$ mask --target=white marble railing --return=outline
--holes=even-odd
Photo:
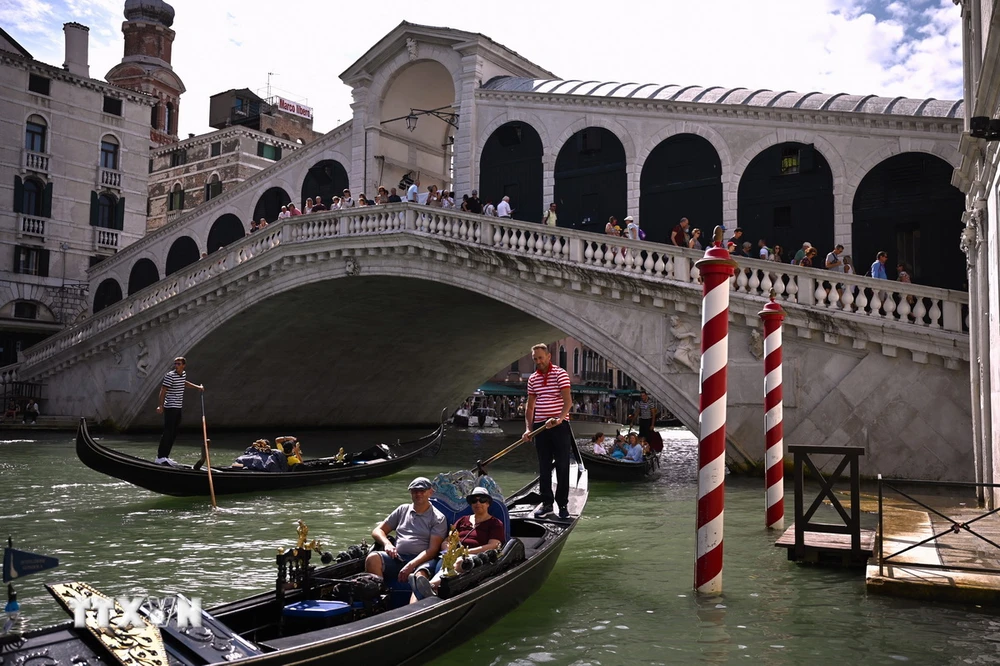
[[[45,219],[19,214],[20,221],[19,228],[19,235],[35,238],[40,238],[44,239],[45,233]]]
[[[101,187],[105,187],[121,189],[122,171],[100,167],[98,175],[98,185]]]
[[[600,236],[592,233],[406,204],[397,204],[305,215],[278,221],[169,276],[121,302],[23,352],[23,361],[31,365],[72,347],[113,326],[278,247],[340,238],[406,234],[442,238],[472,247],[484,246],[498,252],[578,265],[594,271],[689,285],[694,288],[701,282],[695,263],[703,256],[702,252],[650,243]],[[966,330],[967,293],[847,275],[777,263],[743,259],[731,283],[735,294],[764,299],[773,288],[779,301],[807,306],[835,316],[878,325],[889,320],[905,326],[961,332]]]
[[[109,229],[101,227],[93,227],[93,240],[95,249],[118,249],[120,241],[121,232],[117,230]]]
[[[22,163],[27,170],[41,173],[48,173],[49,169],[50,155],[24,149],[23,153],[24,158]]]

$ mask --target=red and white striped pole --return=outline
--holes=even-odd
[[[722,593],[723,543],[723,514],[724,510],[727,392],[728,334],[730,279],[734,274],[737,264],[722,245],[723,227],[715,227],[713,246],[707,249],[704,257],[696,263],[703,282],[702,329],[702,346],[700,384],[700,426],[695,588],[698,593],[715,595]]]
[[[775,302],[775,292],[771,290],[770,300],[759,314],[763,321],[764,331],[764,402],[766,493],[765,499],[766,515],[766,528],[771,529],[782,529],[784,524],[784,497],[783,474],[784,457],[783,432],[782,339],[782,322],[786,315],[781,306]]]

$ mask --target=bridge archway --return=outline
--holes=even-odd
[[[101,282],[96,289],[94,299],[92,311],[95,314],[108,307],[122,300],[123,296],[121,287],[116,279],[108,278]]]
[[[263,193],[258,200],[253,213],[253,220],[259,220],[263,217],[269,223],[277,221],[281,207],[286,205],[292,200],[284,189],[279,187],[271,187]]]
[[[644,163],[640,177],[640,222],[647,235],[647,240],[669,244],[671,231],[683,216],[689,218],[692,228],[702,228],[703,238],[709,238],[715,226],[723,223],[723,193],[721,159],[714,146],[706,139],[694,134],[677,134],[663,141],[656,146]]]
[[[554,198],[559,208],[559,226],[579,228],[602,233],[609,216],[614,215],[621,221],[627,214],[627,169],[626,152],[622,143],[614,133],[602,127],[587,127],[573,134],[560,149],[556,160],[554,174]],[[543,210],[527,211],[527,219],[539,221]]]
[[[242,238],[246,235],[246,231],[239,217],[230,213],[221,216],[213,223],[209,231],[207,242],[207,252],[210,254],[220,249],[225,246]]]
[[[344,189],[348,189],[350,185],[347,171],[341,163],[335,160],[327,159],[316,163],[309,168],[303,181],[301,192],[300,210],[304,210],[306,198],[314,199],[317,195],[322,197],[324,204],[329,206],[335,196],[341,196]]]
[[[856,192],[853,203],[852,243],[859,272],[864,273],[875,259],[877,252],[885,250],[890,256],[885,268],[890,279],[896,278],[896,263],[903,262],[915,283],[961,291],[967,289],[966,260],[957,241],[963,228],[964,194],[950,183],[953,166],[939,157],[925,153],[910,152],[893,156],[881,162],[864,176]]]
[[[764,238],[770,246],[777,244],[783,246],[785,259],[790,259],[804,241],[808,241],[817,248],[821,258],[834,247],[834,194],[831,168],[827,160],[814,146],[796,142],[785,142],[767,148],[752,159],[743,173],[738,190],[738,225],[744,229],[744,240],[752,243],[755,249],[758,239]]]
[[[490,199],[495,205],[505,196],[510,196],[515,208],[514,219],[536,219],[546,207],[543,198],[543,144],[539,133],[530,124],[520,121],[513,121],[504,124],[491,133],[483,148],[480,162],[479,197],[484,205]]]
[[[139,291],[155,283],[160,280],[158,269],[151,259],[147,258],[141,258],[133,266],[130,272],[128,284],[128,295],[130,296]]]
[[[165,276],[171,275],[185,267],[198,261],[200,257],[199,249],[196,242],[188,236],[181,236],[175,240],[171,246],[167,256],[165,267]]]

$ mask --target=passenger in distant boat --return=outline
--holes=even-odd
[[[382,546],[383,550],[370,552],[365,561],[365,571],[381,576],[388,586],[395,580],[403,583],[408,582],[410,576],[423,564],[431,561],[437,556],[448,529],[447,521],[443,514],[431,505],[430,500],[433,490],[430,480],[425,477],[417,477],[408,486],[412,502],[398,506],[390,515],[371,532],[376,543]],[[388,533],[396,531],[396,544],[389,541]]]
[[[597,455],[609,455],[607,448],[604,445],[604,433],[598,432],[593,436],[592,440],[593,452]]]
[[[288,467],[290,468],[301,463],[302,459],[301,445],[298,439],[293,436],[285,436],[276,438],[275,443],[286,455]]]
[[[489,509],[493,501],[485,487],[476,487],[466,498],[473,511],[472,515],[464,515],[456,521],[454,528],[458,533],[459,545],[467,547],[469,556],[501,548],[505,540],[504,525],[500,520],[490,514]],[[417,599],[423,598],[437,594],[442,576],[440,556],[418,568],[409,580]],[[458,560],[455,564],[456,572],[462,572],[462,560]]]
[[[230,466],[234,468],[268,472],[289,472],[288,456],[279,448],[271,448],[269,440],[264,439],[258,439]]]
[[[634,433],[629,436],[629,446],[627,454],[625,457],[625,461],[636,462],[642,462],[644,457],[642,445],[639,442],[637,437]]]

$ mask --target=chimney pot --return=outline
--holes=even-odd
[[[75,22],[64,23],[65,47],[65,57],[64,68],[72,74],[85,78],[90,78],[89,69],[89,27]]]

